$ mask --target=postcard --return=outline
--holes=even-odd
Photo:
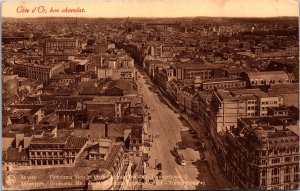
[[[7,190],[213,190],[259,189],[299,190],[299,17],[297,0],[253,0],[249,1],[233,0],[128,0],[27,1],[4,1],[1,6],[2,104],[2,189]]]

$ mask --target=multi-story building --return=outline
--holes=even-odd
[[[289,126],[298,125],[297,121],[286,116],[270,117],[239,118],[237,128],[229,130],[222,136],[222,151],[218,152],[221,159],[223,168],[230,179],[237,188],[254,189],[281,189],[285,190],[294,189],[299,189],[299,136],[290,130]]]
[[[197,77],[202,80],[206,80],[214,78],[220,78],[225,77],[225,71],[221,66],[215,65],[209,65],[190,63],[182,63],[180,64],[171,66],[172,70],[173,68],[173,73],[174,79],[193,79],[196,77]]]
[[[130,114],[144,115],[138,111],[140,110],[142,113],[142,104],[143,102],[141,97],[131,96],[121,96],[123,97],[115,96],[97,96],[91,101],[87,101],[83,103],[86,105],[87,118],[89,119],[93,118],[93,116],[97,115],[99,116],[112,118],[111,117],[121,118],[125,116]]]
[[[34,138],[32,139],[29,146],[29,153],[30,165],[73,165],[81,152],[83,151],[87,144],[87,139],[80,137],[74,137],[68,136],[70,137],[62,137],[46,138],[48,137]],[[38,131],[35,133],[43,133],[42,131]]]
[[[179,91],[177,97],[177,101],[181,110],[184,111],[185,111],[190,114],[193,112],[193,104],[194,98],[197,92],[193,86],[187,86],[185,87]]]
[[[232,89],[245,88],[246,86],[246,81],[245,81],[242,79],[231,79],[223,78],[219,78],[217,79],[213,79],[204,81],[198,84],[195,78],[195,87],[199,87],[203,90],[207,90],[222,89]]]
[[[210,120],[210,108],[212,97],[213,91],[198,91],[194,97],[193,102],[192,109],[195,115],[203,122],[204,122],[205,127],[207,127],[207,128],[211,125],[209,124]]]
[[[14,65],[14,74],[16,74],[20,77],[24,77],[32,79],[38,80],[46,84],[48,84],[53,75],[58,74],[63,71],[64,71],[64,67],[62,64],[46,65],[42,65],[24,62],[15,62]]]
[[[50,39],[46,40],[45,49],[45,53],[48,54],[68,54],[72,55],[77,53],[78,51],[78,47],[79,49],[81,45],[79,40],[74,38],[53,38],[55,39]]]
[[[79,81],[77,76],[65,74],[56,74],[58,75],[53,75],[50,80],[50,84],[53,86],[58,86],[56,87],[63,86],[67,86],[71,84],[75,83]]]
[[[100,66],[98,61],[97,69],[97,73],[98,79],[112,78],[114,80],[122,79],[127,81],[134,82],[137,80],[137,72],[135,68],[134,67],[134,60],[130,57],[127,55],[122,55],[115,57],[110,57],[100,61]]]
[[[255,87],[268,85],[275,84],[285,84],[290,83],[290,79],[289,74],[283,71],[266,71],[264,72],[245,72],[241,73],[241,75],[247,82],[247,86],[250,87]]]
[[[47,39],[45,43],[44,52],[44,59],[46,62],[61,61],[68,61],[68,57],[77,55],[80,52],[81,48],[81,43],[78,39],[74,38],[54,38],[52,39]]]
[[[236,128],[237,122],[237,118],[241,117],[262,116],[267,116],[268,108],[271,107],[277,107],[283,105],[283,98],[279,96],[270,96],[266,93],[260,90],[256,89],[242,89],[238,90],[218,90],[213,93],[211,105],[212,119],[213,124],[212,126],[217,132],[224,131],[232,126]]]

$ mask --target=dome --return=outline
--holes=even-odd
[[[90,180],[93,182],[102,182],[110,178],[111,174],[110,171],[109,171],[105,169],[100,169],[98,170],[94,170],[89,173],[90,177]]]
[[[98,170],[94,170],[89,173],[89,175],[88,190],[108,190],[112,188],[113,184],[113,178],[111,172],[105,169],[100,169]]]

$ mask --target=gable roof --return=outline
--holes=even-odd
[[[123,94],[133,94],[138,92],[135,89],[134,91],[133,85],[132,83],[122,79],[120,79],[118,80],[112,81],[108,86],[106,90],[107,91],[108,91],[114,88],[117,88],[123,91]]]

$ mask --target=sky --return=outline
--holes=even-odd
[[[19,18],[26,17],[56,16],[73,17],[106,17],[110,18],[123,17],[192,17],[197,16],[220,17],[265,17],[288,16],[299,16],[298,0],[84,0],[56,2],[43,0],[28,1],[25,3],[21,1],[18,2],[9,0],[11,2],[2,2],[2,17],[15,17]],[[62,10],[66,8],[77,9],[77,8],[84,9],[85,12],[73,13],[63,13]],[[47,13],[34,13],[30,12],[35,8],[43,5]],[[52,7],[59,10],[59,13],[50,13],[51,6]],[[22,12],[22,8],[30,10],[26,13]]]

